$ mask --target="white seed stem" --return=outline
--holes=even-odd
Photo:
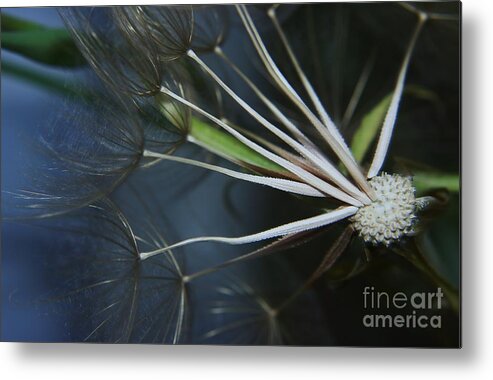
[[[268,186],[283,191],[295,194],[314,197],[323,197],[326,195],[306,184],[290,180],[278,178],[267,177],[256,175],[248,174],[205,163],[195,160],[144,150],[144,157],[151,157],[169,161],[172,161],[198,167],[226,175],[230,177],[253,183]]]
[[[283,167],[298,177],[305,183],[315,188],[328,195],[340,200],[345,203],[361,207],[362,203],[335,187],[324,181],[307,171],[271,152],[247,138],[221,120],[175,93],[162,86],[161,92],[179,101],[210,120],[222,128],[243,143],[263,156]]]
[[[300,232],[317,229],[322,227],[349,217],[355,214],[359,208],[352,206],[347,206],[313,217],[297,221],[269,229],[255,234],[232,238],[215,236],[191,238],[153,251],[139,253],[142,261],[148,258],[179,247],[200,242],[216,242],[233,245],[247,244]]]
[[[179,310],[177,320],[177,325],[174,333],[173,340],[173,344],[178,344],[180,336],[181,336],[183,324],[185,316],[185,305],[186,307],[185,299],[185,295],[186,289],[184,285],[185,284],[181,284],[181,288],[179,306]]]
[[[202,277],[209,274],[225,268],[230,266],[236,264],[272,253],[276,251],[275,247],[283,243],[295,238],[298,234],[289,234],[291,235],[286,235],[273,242],[267,244],[255,250],[234,258],[225,261],[211,267],[206,268],[195,272],[189,275],[185,276],[186,281],[189,282],[197,278]]]
[[[372,178],[380,172],[386,157],[392,136],[403,91],[404,84],[411,56],[416,42],[426,19],[426,15],[421,13],[416,27],[410,41],[400,69],[396,84],[388,110],[384,120],[374,157],[369,170],[367,174],[367,178]]]
[[[307,92],[324,124],[328,125],[332,122],[330,117],[320,101],[320,99],[309,80],[302,69],[296,56],[294,53],[277,17],[275,10],[275,8],[269,8],[268,15],[271,19],[282,42],[295,69],[304,87]]]
[[[280,131],[274,126],[262,117],[257,114],[262,120],[254,116],[256,120],[260,122],[267,128],[306,158],[307,158],[320,169],[335,183],[344,191],[366,204],[371,202],[368,196],[362,192],[343,176],[336,167],[329,162],[320,152],[318,148],[269,100],[247,76],[228,58],[220,48],[216,48],[215,52],[232,67],[235,72],[243,79],[252,90],[271,111],[303,145],[298,144],[291,138]],[[219,83],[223,88],[225,87]]]
[[[236,7],[249,36],[258,54],[272,78],[281,89],[305,115],[339,158],[360,187],[372,200],[376,196],[367,182],[361,170],[355,160],[350,150],[333,122],[325,126],[303,102],[299,96],[280,71],[267,50],[245,6],[237,5]]]
[[[433,20],[452,21],[456,21],[459,19],[458,16],[450,14],[442,13],[427,12],[419,9],[416,7],[408,3],[404,2],[399,2],[399,5],[411,12],[421,17],[424,16],[428,19]]]
[[[375,54],[372,54],[365,65],[359,77],[353,92],[347,106],[343,116],[342,122],[341,124],[343,128],[347,126],[350,122],[353,116],[362,94],[365,88],[367,83],[375,61]]]
[[[298,140],[306,146],[315,149],[315,145],[282,113],[258,88],[244,73],[236,64],[229,59],[229,58],[219,46],[213,51],[221,58],[235,71],[252,90],[257,96],[285,126]]]

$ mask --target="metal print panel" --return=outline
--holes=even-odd
[[[257,345],[460,347],[460,2],[411,2],[186,6],[182,5],[54,8],[2,8],[2,184],[1,339],[5,341]]]

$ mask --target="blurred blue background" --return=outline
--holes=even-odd
[[[22,292],[47,291],[36,287],[45,282],[39,277],[47,274],[38,271],[41,263],[37,259],[39,250],[48,249],[51,238],[45,231],[14,223],[2,223],[2,319],[1,330],[2,340],[13,341],[19,340],[26,341],[61,340],[64,332],[58,319],[35,312],[31,304],[21,301],[32,298]],[[1,83],[1,130],[2,158],[1,162],[2,190],[23,188],[28,179],[23,177],[26,162],[31,159],[30,151],[25,148],[28,137],[35,138],[38,129],[45,121],[53,118],[53,113],[60,109],[62,102],[61,97],[6,74],[2,70]],[[3,8],[2,12],[49,26],[60,27],[64,25],[55,8]],[[71,71],[53,68],[47,65],[42,65],[2,49],[2,62],[7,61],[38,69],[62,78],[71,76]],[[21,300],[16,300],[20,291],[22,295]]]

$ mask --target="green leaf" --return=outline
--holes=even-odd
[[[365,155],[375,139],[382,125],[393,94],[390,94],[385,97],[368,113],[364,116],[360,124],[353,137],[351,144],[351,149],[357,162],[361,162],[365,156]]]
[[[22,31],[2,32],[1,39],[2,47],[13,52],[20,54],[32,60],[50,65],[68,67],[76,67],[85,64],[84,60],[70,36],[64,29],[48,29],[46,30],[32,30]]]
[[[38,62],[50,65],[68,67],[77,67],[85,64],[85,61],[67,30],[60,28],[49,28],[42,25],[14,17],[2,14],[2,24],[1,43],[3,48],[22,55],[28,58]]]
[[[233,161],[243,163],[271,171],[282,173],[286,171],[283,168],[259,154],[239,141],[234,137],[226,133],[195,117],[193,117],[191,122],[190,135],[199,142],[201,146],[214,153]]]
[[[377,137],[382,125],[389,106],[391,101],[392,93],[390,93],[377,103],[374,108],[367,113],[363,118],[353,137],[351,144],[351,149],[357,162],[361,163],[369,149]],[[439,103],[437,96],[432,92],[423,87],[415,85],[407,85],[404,92],[420,99]]]
[[[56,76],[47,74],[41,71],[8,62],[2,62],[2,70],[4,74],[10,75],[27,82],[49,91],[57,93],[61,95],[75,95],[85,97],[86,95],[74,84],[68,83],[64,80]]]
[[[13,16],[2,13],[1,16],[1,28],[2,32],[15,31],[38,30],[42,29],[46,29],[46,27],[38,23],[26,20]]]
[[[433,189],[441,188],[445,188],[451,192],[458,192],[460,189],[460,179],[458,174],[454,174],[438,172],[424,171],[413,171],[413,182],[416,189],[418,193],[423,193]]]

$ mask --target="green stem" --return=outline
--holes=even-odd
[[[459,175],[446,173],[436,172],[417,171],[413,173],[413,182],[415,187],[418,192],[425,192],[431,190],[429,189],[445,188],[452,192],[458,192],[460,189],[460,182]]]

